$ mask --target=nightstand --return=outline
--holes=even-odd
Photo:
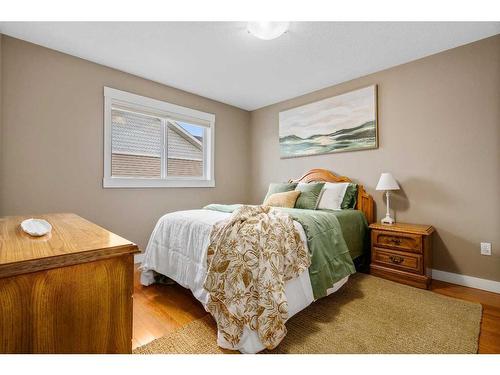
[[[431,280],[432,250],[432,234],[434,230],[433,226],[427,225],[407,224],[403,223],[387,224],[374,223],[370,225],[371,233],[371,258],[370,273],[376,276],[382,277],[390,280],[425,289],[429,288]]]

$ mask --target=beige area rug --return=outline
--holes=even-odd
[[[364,274],[356,274],[351,277],[349,281],[340,291],[318,301],[290,319],[287,323],[288,334],[278,347],[267,353],[476,353],[478,349],[478,341],[482,310],[481,305],[442,296],[432,292],[418,289]],[[211,316],[206,316],[148,344],[133,350],[135,354],[180,353],[184,354],[203,353],[224,353],[216,344],[216,326]]]

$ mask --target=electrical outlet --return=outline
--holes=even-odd
[[[491,243],[485,242],[481,242],[480,247],[481,245],[481,255],[491,255]]]

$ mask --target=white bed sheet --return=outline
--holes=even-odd
[[[208,299],[208,294],[203,285],[207,272],[207,263],[206,258],[212,229],[217,222],[227,219],[231,214],[210,210],[190,210],[170,213],[160,218],[151,235],[141,267],[141,283],[146,286],[154,283],[154,271],[169,277],[184,287],[190,289],[195,297],[205,306]],[[296,278],[287,282],[285,286],[285,292],[288,302],[289,318],[308,306],[314,301],[312,288],[308,271],[302,273]],[[256,353],[264,349],[256,332],[245,329],[239,344],[238,350],[243,353]],[[307,242],[305,233],[300,223],[294,221],[295,226],[299,233],[300,237],[307,249]],[[347,282],[348,276],[336,283],[328,290],[328,294],[335,292]],[[222,336],[218,333],[218,346],[225,348],[231,348]]]

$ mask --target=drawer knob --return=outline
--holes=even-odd
[[[397,256],[390,256],[389,258],[393,263],[398,264],[402,263],[404,259],[403,257]]]
[[[401,240],[397,238],[391,238],[390,241],[395,244],[397,245],[401,244]]]

